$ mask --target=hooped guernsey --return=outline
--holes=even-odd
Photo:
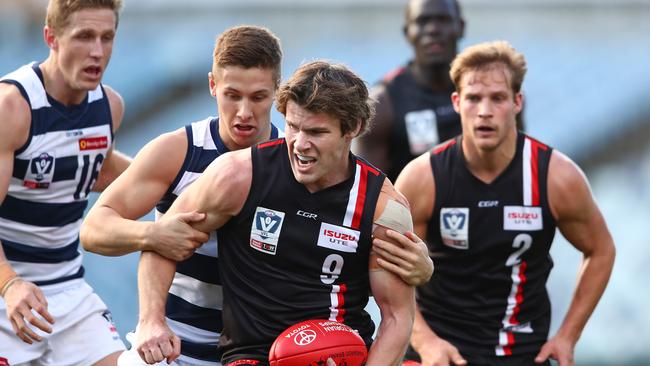
[[[83,277],[82,256],[79,250],[79,230],[89,194],[98,177],[104,160],[113,140],[112,118],[108,98],[101,84],[88,93],[84,101],[78,105],[66,106],[53,99],[45,90],[43,75],[36,61],[18,69],[2,78],[0,82],[15,85],[31,108],[31,124],[28,142],[14,153],[13,170],[7,194],[0,207],[0,238],[5,254],[11,265],[21,277],[40,286],[56,284]]]
[[[368,346],[371,342],[375,326],[365,309],[368,300],[369,288],[368,268],[374,212],[385,176],[365,161],[350,153],[350,162],[354,170],[350,178],[334,186],[312,193],[296,180],[291,169],[285,139],[278,139],[252,147],[252,181],[250,191],[242,210],[217,232],[219,243],[219,257],[226,259],[221,262],[221,278],[224,285],[223,330],[220,342],[224,356],[222,360],[225,364],[246,358],[267,362],[269,349],[276,337],[287,327],[304,320],[320,318],[342,322],[357,330]]]
[[[430,161],[435,179],[435,206],[427,230],[427,241],[437,270],[430,282],[417,290],[419,308],[429,326],[441,337],[460,349],[461,354],[504,356],[537,353],[548,337],[550,318],[550,301],[545,286],[553,264],[549,252],[555,233],[556,225],[549,207],[547,191],[548,168],[552,152],[551,148],[519,132],[515,156],[507,168],[491,183],[485,183],[471,174],[466,165],[461,146],[461,136],[431,151]]]

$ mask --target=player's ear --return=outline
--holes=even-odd
[[[43,34],[44,40],[46,44],[50,49],[54,50],[58,50],[58,41],[54,30],[48,26],[43,27]]]
[[[213,73],[211,72],[208,73],[209,86],[210,94],[214,97],[216,97],[216,84]]]
[[[457,113],[460,113],[460,108],[459,104],[460,100],[460,96],[459,92],[456,91],[452,93],[451,98],[454,109]]]

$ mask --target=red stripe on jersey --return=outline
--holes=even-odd
[[[533,206],[539,206],[540,199],[539,198],[539,189],[538,170],[539,166],[538,157],[538,150],[540,147],[540,143],[534,140],[530,140],[531,142],[531,182],[532,186],[531,193],[532,193],[531,204]]]
[[[256,148],[261,149],[277,145],[284,143],[285,140],[283,139],[276,139],[278,140],[274,140],[263,143],[258,144]]]
[[[443,144],[433,148],[432,152],[434,153],[432,154],[438,154],[446,150],[452,146],[456,144],[456,138],[452,138],[454,139],[449,140]]]
[[[522,261],[520,265],[519,275],[518,276],[520,281],[517,287],[517,292],[515,296],[515,306],[513,310],[513,313],[510,320],[510,324],[515,325],[520,323],[517,319],[517,316],[521,309],[521,305],[524,300],[524,296],[523,292],[524,288],[524,285],[527,281],[525,273],[527,266],[527,262]]]
[[[372,173],[373,175],[378,176],[380,175],[380,171],[371,166],[360,160],[355,161],[361,166],[366,168],[368,172]]]
[[[342,323],[344,321],[344,317],[346,313],[346,310],[344,309],[345,301],[345,294],[347,291],[347,286],[344,284],[340,284],[340,290],[337,294],[338,303],[337,310],[338,310],[336,318],[337,321]]]
[[[359,162],[357,162],[361,168],[360,173],[358,189],[357,197],[354,214],[352,220],[351,227],[354,229],[360,229],[360,222],[366,197],[368,166]]]

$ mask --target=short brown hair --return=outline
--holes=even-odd
[[[340,121],[342,135],[354,130],[360,125],[360,135],[368,129],[369,120],[374,116],[374,102],[368,98],[368,90],[365,82],[358,76],[344,65],[321,61],[313,61],[300,66],[288,81],[283,84],[276,95],[277,110],[286,116],[287,103],[290,100],[312,113],[323,113],[336,118]]]
[[[69,25],[69,19],[72,14],[83,9],[94,8],[106,8],[112,10],[115,14],[115,26],[116,30],[119,20],[119,12],[122,8],[123,2],[122,0],[50,0],[48,4],[46,16],[46,25],[57,33],[58,33]]]
[[[482,43],[469,47],[455,57],[451,65],[450,76],[456,87],[456,91],[460,91],[460,87],[463,75],[469,71],[481,70],[489,68],[498,64],[505,66],[510,71],[511,87],[513,94],[519,93],[527,70],[526,61],[523,55],[515,50],[514,47],[505,41],[494,41]]]
[[[239,66],[247,69],[257,67],[272,70],[276,87],[279,85],[281,76],[281,68],[282,52],[279,39],[269,30],[265,28],[256,26],[243,25],[227,29],[217,38],[213,54],[213,64],[212,71],[215,75],[218,68],[223,68],[227,66]]]

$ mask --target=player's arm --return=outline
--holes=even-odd
[[[377,263],[377,255],[371,251],[369,262],[369,273],[371,290],[380,311],[381,319],[376,338],[370,350],[367,365],[398,365],[408,344],[409,336],[412,328],[415,304],[414,288],[403,281],[394,273],[381,269]],[[390,209],[390,201],[405,208],[409,206],[406,200],[397,192],[389,181],[385,180],[376,206],[374,222],[377,223],[386,209]],[[406,213],[401,216],[395,216],[393,222],[389,224],[392,229],[379,225],[375,225],[373,232],[373,237],[390,242],[395,242],[387,233],[393,231],[398,227],[404,227],[413,226],[407,208]]]
[[[370,98],[376,101],[375,107],[376,111],[374,118],[370,123],[371,128],[369,132],[353,140],[353,149],[356,154],[362,156],[383,171],[387,171],[390,167],[390,162],[388,146],[394,115],[392,102],[385,86],[380,84],[372,89]]]
[[[176,199],[166,215],[174,215],[179,212],[202,212],[206,215],[205,219],[191,224],[194,228],[207,234],[222,226],[242,209],[249,192],[252,180],[252,167],[250,148],[225,154],[216,159],[197,180]],[[153,252],[143,252],[138,269],[138,285],[140,312],[136,345],[141,358],[149,363],[162,361],[165,357],[169,363],[178,356],[180,351],[178,338],[170,331],[165,322],[165,301],[174,276],[176,263]]]
[[[86,250],[104,255],[115,256],[122,255],[137,251],[155,251],[164,256],[174,260],[181,260],[190,256],[197,247],[208,240],[208,236],[190,226],[191,222],[203,219],[204,215],[194,212],[181,213],[174,215],[166,215],[154,222],[136,220],[152,210],[173,182],[183,163],[188,143],[184,128],[173,132],[161,135],[145,146],[138,154],[129,168],[114,181],[101,195],[87,215],[81,227],[80,240]]]
[[[415,234],[426,239],[427,225],[431,218],[435,202],[435,181],[429,160],[431,154],[425,153],[412,161],[403,169],[396,181],[395,188],[404,195],[411,204],[411,211]],[[466,361],[461,357],[456,347],[436,335],[434,331],[430,328],[420,312],[419,307],[416,307],[412,333],[410,339],[411,345],[420,356],[424,366],[453,363],[457,365],[465,365]]]
[[[97,192],[101,192],[123,172],[129,165],[131,161],[130,157],[114,149],[114,144],[109,150],[103,163],[97,180],[93,186],[93,191]],[[115,135],[121,124],[124,113],[124,103],[122,98],[118,93],[108,86],[103,86],[109,102],[113,124],[113,132]]]
[[[427,246],[414,232],[408,202],[398,191],[394,193],[400,196],[399,200],[388,199],[385,206],[376,208],[382,212],[375,224],[384,226],[391,229],[386,234],[392,241],[385,241],[377,238],[373,239],[373,251],[378,255],[377,262],[380,267],[399,276],[408,284],[414,286],[421,285],[429,281],[434,269],[433,263],[429,255]],[[386,184],[381,189],[394,191],[392,185]],[[401,217],[408,218],[408,220],[400,220]],[[399,221],[404,221],[403,226]],[[391,192],[386,192],[390,196]]]
[[[54,319],[47,310],[47,301],[39,288],[32,283],[22,280],[14,270],[5,255],[2,245],[0,245],[0,296],[4,298],[7,316],[11,323],[13,330],[20,339],[29,344],[43,339],[31,329],[31,325],[47,333],[51,333],[51,327],[48,323],[54,323]],[[31,111],[29,105],[15,86],[0,82],[0,114],[2,121],[0,125],[0,205],[5,200],[13,172],[14,152],[24,145],[28,140],[31,121]],[[41,315],[44,320],[38,318],[32,311]]]
[[[541,361],[551,357],[557,359],[561,366],[573,365],[573,355],[574,347],[605,289],[612,270],[615,256],[614,242],[603,217],[593,197],[585,175],[568,157],[554,150],[549,166],[548,177],[548,194],[550,207],[560,232],[575,248],[582,252],[583,256],[572,301],[561,325],[557,332],[543,347],[536,361]]]

